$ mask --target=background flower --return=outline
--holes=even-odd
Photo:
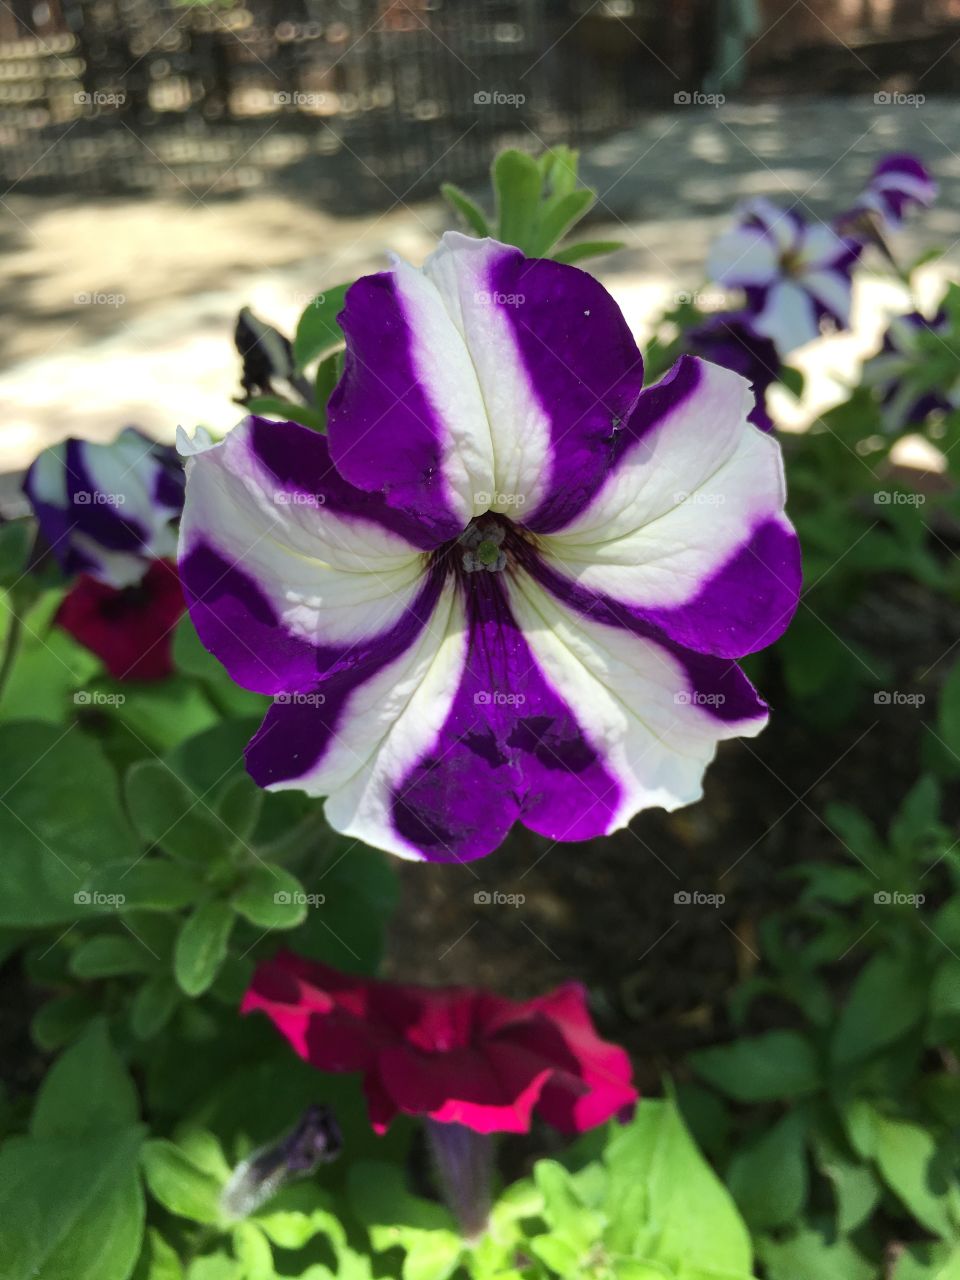
[[[361,1071],[372,1126],[382,1134],[400,1112],[467,1127],[481,1133],[529,1131],[534,1111],[562,1132],[576,1134],[606,1121],[637,1101],[629,1059],[623,1050],[598,1038],[590,1017],[583,988],[572,982],[533,1000],[515,1001],[483,990],[406,986],[345,974],[284,951],[259,967],[242,1004],[242,1012],[264,1011],[300,1057],[322,1072]]]
[[[117,589],[86,574],[82,575],[63,599],[55,618],[56,623],[102,660],[110,675],[117,680],[153,680],[163,678],[172,672],[172,642],[173,630],[185,607],[177,570],[171,563],[157,560],[151,564],[138,585]]]
[[[795,209],[784,210],[760,197],[740,206],[737,226],[720,236],[712,245],[708,259],[708,272],[712,280],[745,290],[749,323],[755,333],[773,340],[781,357],[821,335],[823,321],[844,329],[849,325],[852,290],[851,273],[862,247],[856,242],[838,235],[829,225],[806,221]]]
[[[950,324],[947,313],[942,310],[929,319],[918,311],[891,318],[879,353],[864,365],[862,379],[865,385],[873,387],[880,396],[884,426],[888,432],[901,432],[912,424],[921,424],[935,411],[947,412],[960,405],[960,378],[950,391],[944,388],[942,378],[938,378],[936,385],[931,385],[929,353],[924,346],[924,336],[949,332]],[[942,343],[944,352],[949,352],[947,345]]]
[[[171,524],[183,506],[184,474],[175,450],[152,441],[133,427],[126,427],[111,444],[94,444],[69,437],[39,455],[27,472],[23,488],[52,552],[66,574],[82,573],[117,589],[140,581],[151,561],[175,554],[176,536]]]
[[[766,390],[777,380],[781,363],[774,342],[752,330],[748,313],[722,313],[708,318],[704,323],[686,332],[685,345],[690,352],[740,374],[749,381],[755,397],[755,406],[748,415],[748,420],[763,431],[773,431],[774,423],[766,409]]]

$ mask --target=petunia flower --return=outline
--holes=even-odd
[[[382,1135],[399,1114],[429,1118],[443,1124],[458,1124],[482,1134],[529,1131],[534,1113],[565,1134],[576,1134],[608,1121],[637,1100],[629,1058],[623,1049],[599,1038],[592,1024],[583,988],[572,981],[534,1000],[516,1001],[483,990],[402,985],[343,973],[285,951],[258,967],[240,1008],[242,1013],[265,1012],[299,1056],[322,1072],[361,1072],[372,1127]]]
[[[797,603],[800,568],[796,538],[783,513],[784,487],[779,446],[748,422],[754,399],[744,378],[687,356],[658,384],[642,390],[642,358],[615,302],[591,275],[493,242],[449,233],[421,271],[403,264],[354,284],[340,318],[347,342],[344,372],[329,405],[329,438],[296,424],[248,419],[212,448],[191,445],[179,565],[198,635],[241,685],[276,697],[247,754],[247,768],[261,786],[326,795],[325,813],[333,828],[405,857],[444,860],[477,858],[497,848],[515,821],[555,840],[582,840],[618,829],[646,806],[674,808],[700,797],[703,772],[721,739],[760,732],[768,710],[732,660],[769,644],[783,632]]]
[[[865,364],[862,373],[862,383],[875,389],[879,396],[884,427],[889,433],[900,433],[911,425],[923,423],[932,413],[949,411],[960,406],[960,381],[952,370],[948,376],[953,380],[944,388],[938,376],[943,374],[943,360],[937,364],[924,340],[925,336],[948,333],[950,325],[946,312],[942,310],[929,319],[918,311],[891,318],[879,353]],[[950,366],[954,364],[948,345],[941,346]],[[933,385],[931,379],[937,379],[937,385]]]
[[[856,241],[842,237],[828,225],[807,221],[793,209],[785,210],[760,197],[746,203],[739,209],[738,226],[722,234],[712,245],[708,258],[708,273],[715,282],[745,290],[750,327],[758,334],[773,340],[781,357],[821,335],[825,324],[844,329],[849,326],[852,292],[852,270],[863,247]]]
[[[177,537],[172,524],[183,506],[184,474],[175,450],[152,441],[133,427],[126,427],[111,444],[95,444],[70,437],[43,451],[28,470],[23,487],[43,534],[65,574],[86,573],[98,581],[119,589],[136,583],[142,578],[152,561],[175,554]]]
[[[755,404],[747,419],[763,431],[773,431],[774,424],[766,408],[766,391],[778,378],[781,362],[773,341],[752,331],[749,316],[738,313],[717,313],[684,334],[684,344],[690,352],[740,374],[748,380],[755,397]]]
[[[939,190],[938,184],[921,159],[909,152],[887,155],[876,166],[866,189],[857,202],[856,208],[873,212],[879,218],[882,231],[897,231],[902,227],[907,213],[913,208],[927,208],[935,201]]]
[[[157,680],[172,673],[172,639],[174,626],[186,608],[176,568],[167,561],[153,561],[138,584],[120,589],[109,586],[86,574],[81,575],[62,600],[54,622],[102,660],[109,674],[117,680]]]

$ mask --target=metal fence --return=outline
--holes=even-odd
[[[476,177],[498,143],[582,138],[625,124],[642,104],[669,102],[678,50],[670,46],[676,23],[655,26],[655,6],[631,0],[604,0],[604,6],[524,0],[249,0],[188,4],[134,0],[44,0],[29,5],[13,0],[14,9],[0,8],[0,170],[7,183],[88,191],[185,188],[199,196],[234,191],[260,181],[265,171],[321,202],[336,199],[340,207],[382,205],[437,185],[440,176]]]
[[[265,181],[341,210],[380,207],[435,189],[440,176],[467,181],[480,175],[497,145],[580,141],[629,124],[642,109],[672,108],[676,94],[698,88],[710,71],[720,32],[744,7],[733,0],[178,0],[5,0],[0,6],[0,180],[5,188],[85,192],[166,190],[203,198],[236,192]],[[928,39],[960,18],[960,0],[762,0],[758,32],[745,29],[740,47],[748,78],[773,65],[777,83],[788,80],[796,49],[831,44],[841,53],[837,83],[854,67],[843,50],[896,39]]]

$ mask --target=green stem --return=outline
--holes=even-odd
[[[15,664],[23,634],[23,623],[20,614],[15,612],[11,604],[9,623],[5,640],[2,658],[0,662],[0,701],[2,699],[6,686]]]

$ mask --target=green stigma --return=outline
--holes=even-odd
[[[474,554],[478,562],[487,568],[496,565],[500,555],[500,548],[496,543],[488,539],[484,539],[477,547]]]

